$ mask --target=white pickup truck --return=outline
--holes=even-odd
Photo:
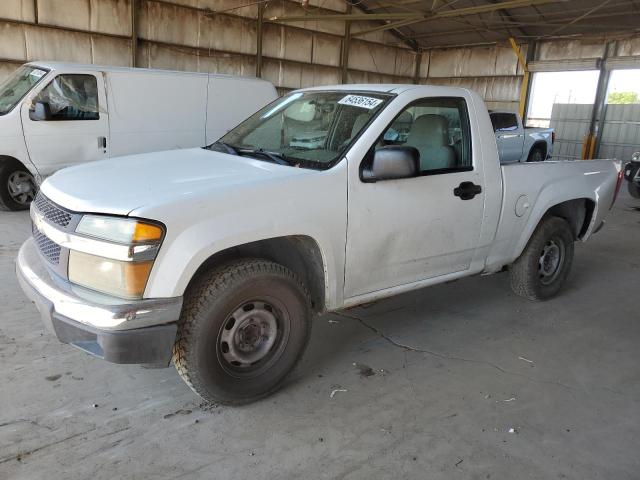
[[[525,127],[519,114],[511,112],[490,111],[490,117],[494,130],[498,147],[499,158],[502,163],[519,162],[538,162],[551,158],[553,151],[553,145],[555,141],[555,135],[552,128],[537,128]]]
[[[271,103],[207,148],[169,151],[107,160],[64,169],[45,180],[31,210],[33,234],[20,249],[16,273],[25,292],[36,303],[45,322],[61,340],[105,360],[122,363],[167,364],[172,360],[186,383],[207,401],[236,404],[255,400],[277,389],[305,351],[314,314],[347,308],[411,290],[467,276],[509,270],[513,291],[529,299],[546,299],[558,293],[570,271],[575,241],[585,241],[601,226],[622,182],[621,165],[613,160],[500,164],[489,114],[480,95],[462,88],[404,85],[345,85],[297,90]],[[302,142],[298,139],[320,137],[325,141]]]

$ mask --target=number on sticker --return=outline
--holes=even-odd
[[[370,97],[355,95],[347,95],[338,102],[339,104],[353,106],[368,109],[372,109],[378,106],[383,100]]]

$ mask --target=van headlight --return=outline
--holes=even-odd
[[[81,249],[74,250],[72,246],[69,252],[68,277],[72,283],[111,295],[128,299],[137,299],[142,298],[158,249],[164,235],[164,228],[156,224],[135,219],[92,215],[84,215],[76,228],[76,232],[84,237],[90,237],[101,240],[84,244]],[[95,248],[88,248],[87,245],[95,245]]]

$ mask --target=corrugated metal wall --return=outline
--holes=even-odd
[[[242,75],[255,75],[258,21],[258,7],[253,0],[139,0],[137,66],[168,69],[221,72]],[[128,66],[132,64],[131,46],[132,42],[131,0],[1,0],[0,5],[0,78],[25,61],[41,59]],[[341,52],[346,25],[341,21],[328,22],[308,21],[282,25],[265,22],[263,26],[262,76],[275,84],[281,91],[308,86],[342,83]],[[516,109],[521,79],[515,55],[508,47],[484,47],[472,49],[439,50],[423,53],[418,82],[451,85],[463,85],[479,90],[494,108]],[[416,70],[416,55],[387,30],[352,37],[349,43],[347,81],[351,83],[414,83]],[[305,14],[301,4],[292,0],[273,0],[265,7],[264,20],[274,16]],[[346,11],[346,3],[342,0],[312,0],[307,10]],[[370,22],[354,22],[350,30],[354,34],[378,25]]]
[[[169,69],[218,72],[242,75],[256,75],[259,7],[254,0],[138,0],[138,31],[137,66]],[[44,59],[127,66],[132,64],[132,0],[0,0],[0,79],[26,60]],[[387,30],[350,38],[346,81],[353,83],[423,83],[464,86],[480,91],[490,108],[517,110],[523,73],[511,48],[505,45],[423,51],[416,79],[416,55]],[[281,91],[308,86],[342,83],[341,50],[346,28],[345,22],[306,21],[286,24],[263,23],[262,76],[275,84]],[[604,51],[604,41],[572,40],[541,42],[537,49],[536,60],[554,60],[601,57]],[[295,0],[271,0],[263,11],[265,21],[274,16],[301,15],[306,11],[333,13],[348,10],[345,0],[311,0],[305,9]],[[639,55],[640,38],[620,43],[619,55]],[[354,34],[378,25],[371,22],[353,22],[350,30]]]

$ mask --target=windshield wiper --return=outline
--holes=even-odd
[[[261,149],[240,148],[236,149],[237,154],[242,155],[255,155],[262,156],[272,162],[277,164],[290,166],[295,164],[293,161],[283,154],[276,152],[271,152]]]
[[[223,147],[227,152],[228,153],[234,155],[238,155],[238,153],[237,149],[229,144],[226,143],[221,141],[217,141],[208,147],[209,149],[215,145],[219,145]]]

